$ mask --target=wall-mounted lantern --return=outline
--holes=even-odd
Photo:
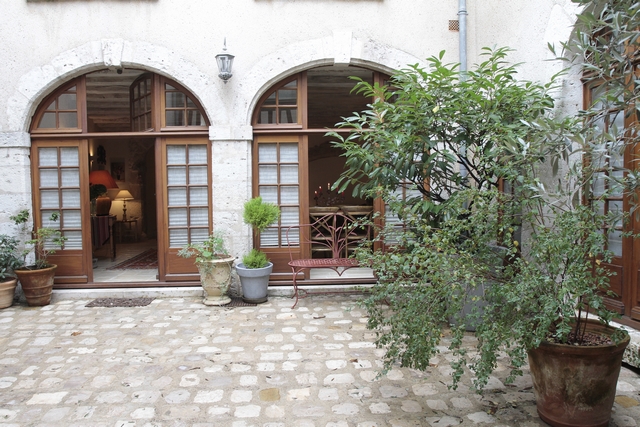
[[[224,43],[223,53],[216,55],[216,59],[219,71],[218,76],[224,81],[225,85],[232,76],[232,68],[234,56],[226,52],[227,51],[226,42],[226,37]]]

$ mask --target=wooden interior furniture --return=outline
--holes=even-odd
[[[289,227],[286,233],[287,245],[289,249],[290,259],[288,264],[292,269],[294,293],[295,302],[291,308],[295,308],[299,299],[312,292],[298,288],[297,279],[298,274],[304,270],[316,268],[327,268],[333,270],[340,276],[347,270],[359,266],[358,260],[349,257],[353,250],[369,233],[369,225],[359,225],[355,220],[336,209],[334,212],[312,215],[313,222]],[[300,247],[311,247],[312,258],[296,258]]]
[[[112,260],[115,260],[116,256],[116,246],[113,229],[116,219],[116,215],[105,215],[103,216],[91,216],[91,230],[93,251],[99,250],[104,246],[108,244],[109,254]]]
[[[138,243],[138,237],[137,224],[138,218],[133,218],[131,219],[124,220],[120,220],[116,221],[118,229],[117,232],[118,238],[118,242],[122,244],[123,238],[127,239],[129,238]]]

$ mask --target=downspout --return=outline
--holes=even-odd
[[[466,4],[466,0],[459,0],[458,14],[459,28],[459,54],[460,70],[461,78],[464,79],[465,74],[467,70],[467,48],[466,44],[467,40],[467,24],[466,20],[467,16]]]
[[[460,81],[466,80],[467,64],[467,19],[466,0],[459,0],[458,13],[459,35],[459,61]],[[468,173],[466,166],[462,164],[460,166],[460,175],[463,181],[467,179]],[[462,155],[466,151],[466,147],[464,144],[460,149]]]

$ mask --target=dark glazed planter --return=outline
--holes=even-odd
[[[624,351],[630,340],[629,335],[617,345],[591,346],[575,346],[543,342],[539,347],[528,352],[529,363],[537,402],[537,410],[542,420],[555,427],[607,427],[615,397],[616,387]],[[615,328],[605,326],[596,320],[588,320],[587,330],[609,336],[615,332]]]
[[[52,265],[47,268],[31,270],[26,269],[14,270],[21,284],[28,306],[45,306],[49,304],[51,300],[52,291],[53,287],[55,272],[57,265]]]

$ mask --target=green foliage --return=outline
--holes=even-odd
[[[264,202],[261,197],[255,197],[244,204],[243,221],[259,232],[263,232],[268,227],[278,220],[280,213],[278,206],[272,203]]]
[[[252,249],[250,252],[243,257],[243,263],[245,267],[249,269],[264,268],[269,264],[269,260],[264,252],[260,251],[256,249]]]
[[[507,380],[511,382],[527,362],[527,351],[547,339],[584,346],[580,320],[591,312],[607,323],[615,316],[604,307],[602,294],[608,289],[611,272],[603,266],[613,255],[606,249],[608,233],[628,223],[628,213],[604,209],[604,200],[612,196],[635,203],[640,177],[635,161],[629,170],[619,161],[626,152],[637,152],[638,121],[627,120],[627,129],[615,124],[622,115],[638,114],[638,86],[633,81],[636,66],[631,55],[637,55],[640,7],[635,1],[574,1],[584,5],[575,38],[563,45],[566,57],[585,73],[585,81],[603,85],[594,93],[593,105],[571,117],[554,117],[551,110],[553,104],[546,91],[555,84],[517,83],[512,67],[503,64],[503,50],[494,51],[490,69],[510,71],[487,79],[472,93],[466,94],[467,82],[457,78],[455,66],[444,66],[433,57],[429,73],[416,67],[391,78],[394,89],[375,87],[359,82],[356,87],[362,94],[378,97],[369,110],[346,120],[342,125],[356,131],[336,144],[346,151],[348,171],[342,176],[337,189],[354,183],[356,193],[388,196],[402,186],[419,189],[422,197],[390,204],[406,225],[402,233],[390,227],[379,231],[377,238],[398,241],[395,249],[382,252],[358,251],[357,259],[372,266],[379,280],[363,303],[369,315],[368,327],[377,333],[377,345],[385,349],[384,370],[396,364],[426,370],[442,344],[452,350],[453,388],[464,374],[471,370],[476,390],[482,391],[500,358],[512,368]],[[473,323],[478,343],[473,352],[463,345],[464,328]],[[471,301],[478,302],[469,315],[462,315],[462,308]],[[461,164],[470,168],[469,180],[458,171]],[[504,191],[497,191],[499,179],[506,184]],[[448,102],[428,101],[437,96]],[[495,105],[496,111],[482,109]]]
[[[196,257],[195,262],[209,261],[215,259],[220,259],[229,257],[226,247],[224,237],[220,232],[214,232],[213,234],[209,235],[207,239],[201,242],[195,243],[190,243],[178,251],[179,256],[186,258]]]
[[[57,249],[62,249],[67,238],[63,236],[59,228],[49,227],[41,227],[30,232],[31,236],[24,243],[24,248],[20,254],[21,260],[21,265],[17,268],[23,268],[32,270],[46,268],[52,266],[48,261],[48,256],[55,253]],[[21,235],[27,235],[29,232],[27,226],[30,216],[28,209],[23,209],[15,215],[9,217],[20,229]],[[59,212],[52,212],[48,220],[51,225],[57,222],[59,218]],[[32,252],[35,256],[35,264],[31,265],[27,265],[27,258]]]
[[[336,140],[333,144],[345,152],[346,170],[333,187],[339,191],[343,191],[352,184],[355,197],[384,197],[397,212],[408,210],[437,223],[442,217],[443,205],[455,191],[466,188],[497,188],[499,181],[497,170],[504,161],[504,145],[528,138],[530,133],[537,130],[523,123],[542,116],[553,108],[554,102],[548,92],[556,86],[554,80],[545,85],[518,81],[516,67],[505,61],[509,48],[484,49],[485,60],[461,78],[457,64],[442,63],[444,52],[428,59],[428,70],[415,65],[392,76],[388,86],[373,85],[358,78],[354,91],[375,100],[367,111],[355,114],[336,125],[351,131],[347,137],[334,132],[330,133]],[[394,197],[400,187],[416,189],[420,192],[417,197],[402,199]]]
[[[18,248],[19,242],[15,237],[4,235],[0,235],[0,281],[4,281],[13,278],[13,273],[14,269],[18,268],[23,264],[18,254]]]
[[[464,306],[480,298],[472,296],[475,291],[492,284],[488,289],[501,291],[514,275],[514,263],[520,252],[514,236],[519,216],[514,212],[515,206],[507,202],[504,195],[495,190],[468,189],[457,192],[446,205],[447,218],[437,229],[418,217],[409,218],[407,231],[399,235],[391,227],[381,231],[377,237],[384,240],[388,234],[399,239],[398,250],[383,252],[357,251],[359,262],[371,264],[379,280],[363,303],[369,315],[368,327],[378,332],[377,345],[385,349],[384,370],[390,369],[397,361],[403,366],[426,370],[430,360],[438,351],[442,337],[449,333],[447,343],[454,356],[452,360],[454,388],[466,368],[479,361],[467,355],[462,345],[466,326],[470,324],[482,324],[487,315],[476,308],[465,317],[462,312]],[[478,375],[477,383],[480,388],[489,376]],[[502,249],[496,252],[496,238],[500,234]],[[493,301],[498,297],[485,292],[483,299]],[[486,341],[495,344],[497,337]],[[486,357],[489,353],[480,353],[479,357]],[[485,366],[480,363],[477,372]],[[450,322],[458,326],[449,327]]]
[[[264,202],[260,196],[258,196],[246,202],[244,206],[243,218],[245,223],[251,226],[255,231],[259,233],[264,231],[278,220],[280,215],[280,211],[278,206],[272,203]],[[262,268],[267,266],[269,261],[266,255],[256,249],[252,249],[250,253],[243,258],[243,262],[246,268]]]
[[[105,185],[101,184],[90,185],[90,200],[92,201],[105,194],[107,194],[107,189]]]

